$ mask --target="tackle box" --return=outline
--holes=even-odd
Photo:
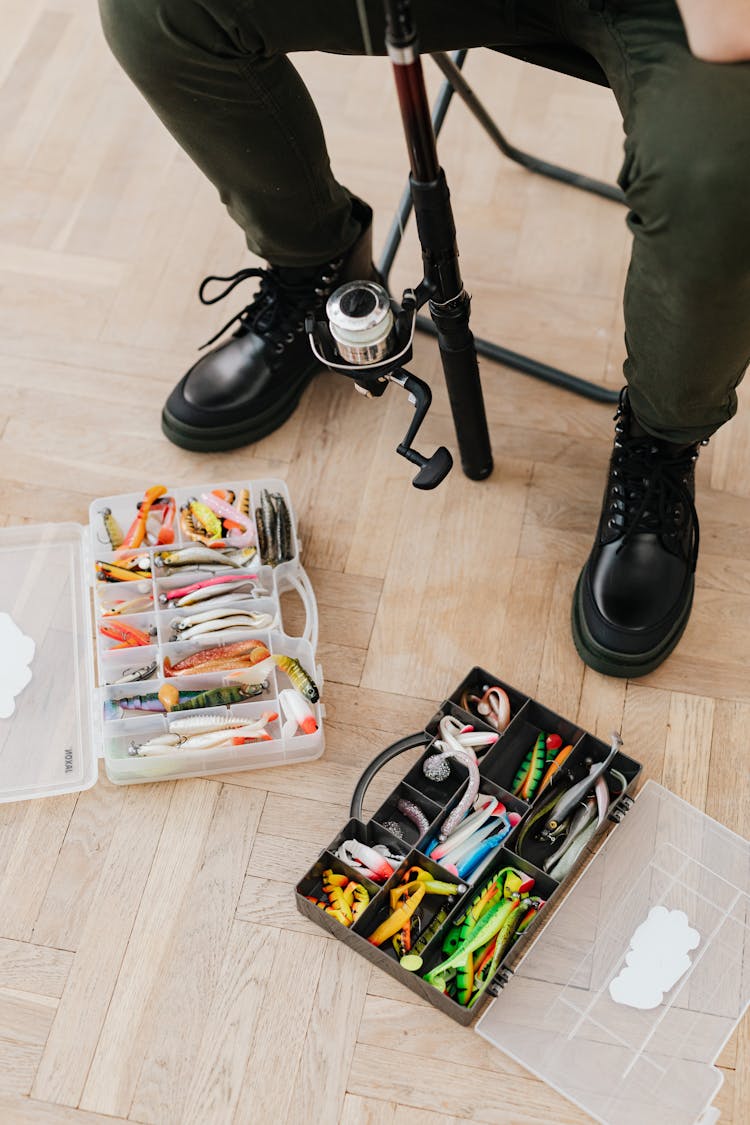
[[[539,804],[522,802],[510,792],[515,774],[540,731],[558,733],[575,747],[564,766],[576,780],[610,752],[606,743],[480,668],[474,668],[425,726],[423,752],[368,821],[349,820],[299,882],[294,890],[299,911],[451,1018],[466,1026],[481,1014],[475,1031],[606,1125],[711,1125],[720,1115],[711,1104],[723,1079],[714,1062],[746,1009],[750,996],[750,844],[651,780],[636,795],[642,766],[621,747],[612,764],[628,783],[609,808],[609,814],[568,874],[559,882],[536,865],[545,862],[541,843],[516,850],[523,828]],[[421,954],[423,964],[416,972],[403,968],[390,940],[376,947],[366,939],[389,914],[389,892],[411,865],[427,869],[435,879],[459,884],[457,876],[425,855],[443,819],[459,800],[468,782],[467,768],[452,760],[447,780],[430,780],[421,769],[447,713],[480,731],[493,729],[459,705],[467,690],[476,693],[492,683],[505,689],[511,702],[511,721],[492,747],[479,760],[480,792],[495,796],[521,817],[488,868],[447,902],[447,916]],[[546,903],[501,960],[493,980],[470,1009],[421,978],[447,956],[442,948],[449,926],[464,917],[469,903],[494,872],[510,866],[535,880],[532,892]],[[325,869],[366,885],[371,901],[350,928],[316,905]],[[348,839],[400,849],[405,858],[385,884],[377,886],[333,854]],[[661,922],[666,912],[692,935],[676,976],[663,978],[665,951],[655,933],[638,929],[656,911]],[[425,834],[397,811],[401,797],[417,803],[430,822]],[[423,933],[446,903],[443,897],[424,897]],[[643,960],[652,977],[623,976],[623,972],[643,971]],[[522,1117],[509,1084],[508,1105]]]
[[[166,681],[181,691],[202,691],[222,686],[224,672],[164,678],[164,659],[176,662],[193,651],[252,637],[264,642],[270,653],[296,658],[321,690],[323,676],[316,660],[318,618],[312,586],[301,564],[295,517],[284,481],[272,479],[166,488],[177,507],[173,544],[139,548],[134,552],[150,560],[151,572],[136,581],[108,582],[96,580],[95,561],[116,563],[102,515],[108,509],[124,533],[135,517],[143,492],[94,499],[87,527],[72,523],[0,528],[0,802],[58,795],[91,787],[98,779],[97,757],[103,757],[109,780],[123,784],[255,769],[316,759],[324,752],[322,703],[312,705],[318,729],[308,735],[286,721],[277,694],[291,683],[276,666],[270,671],[261,694],[232,705],[232,712],[253,721],[266,711],[279,715],[265,727],[271,740],[209,750],[177,750],[151,757],[132,756],[127,748],[168,731],[166,714],[123,711],[113,717],[113,702],[125,697],[157,693]],[[267,629],[238,628],[188,642],[173,639],[172,622],[189,612],[158,600],[164,591],[230,572],[202,564],[160,569],[152,564],[156,553],[193,545],[179,526],[179,510],[189,499],[218,488],[250,491],[250,514],[259,506],[262,489],[283,496],[291,519],[291,558],[272,567],[255,558],[231,575],[256,576],[246,607],[273,618]],[[119,650],[98,629],[103,620],[120,621],[154,635],[152,645]],[[295,638],[284,633],[280,597],[286,591],[297,590],[306,611],[303,634]],[[115,601],[142,595],[152,595],[153,607],[137,614],[104,619],[101,612]],[[154,666],[147,679],[117,683],[134,668]],[[227,713],[225,706],[179,712],[180,716]],[[191,607],[194,611],[211,607],[208,602]]]

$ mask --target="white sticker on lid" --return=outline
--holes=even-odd
[[[688,970],[692,963],[688,952],[697,948],[701,940],[699,932],[690,926],[687,915],[682,910],[670,910],[662,906],[655,906],[650,911],[645,921],[639,925],[632,936],[626,958],[626,965],[609,984],[610,997],[617,1003],[645,1010],[656,1008],[662,1003],[664,996]]]
[[[9,718],[15,710],[15,697],[25,688],[32,678],[30,665],[35,653],[35,643],[32,638],[26,636],[7,613],[0,611],[0,718]]]

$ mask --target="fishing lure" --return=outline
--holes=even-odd
[[[599,763],[592,763],[589,775],[565,791],[552,809],[541,836],[549,838],[556,828],[594,787],[598,778],[603,775],[612,763],[622,745],[622,741],[618,732],[612,732],[609,754]]]
[[[573,744],[568,744],[560,750],[548,765],[540,783],[537,795],[541,794],[573,751]]]
[[[485,989],[494,975],[499,962],[509,946],[525,911],[522,905],[533,887],[535,880],[512,868],[504,868],[479,891],[457,923],[450,929],[443,944],[443,952],[449,955],[425,975],[423,979],[443,991],[449,991],[449,983],[453,980],[457,1001],[466,1007],[474,1002]],[[475,952],[477,969],[480,965],[485,972],[479,980],[475,966]]]
[[[126,601],[121,600],[109,603],[101,606],[101,613],[103,617],[112,617],[133,614],[145,611],[153,608],[153,597],[151,592]]]
[[[156,485],[146,490],[143,501],[139,504],[138,511],[135,519],[123,538],[121,548],[131,548],[140,546],[143,542],[146,535],[147,519],[150,511],[155,502],[166,493],[166,486]]]
[[[245,612],[229,607],[229,614],[221,614],[186,628],[175,628],[172,638],[186,641],[191,640],[198,636],[206,636],[233,629],[243,629],[258,630],[267,628],[272,625],[274,619],[272,615]]]
[[[562,858],[580,834],[586,830],[589,825],[597,823],[597,797],[589,796],[575,811],[572,816],[564,839],[560,846],[545,859],[542,865],[545,872],[552,874],[556,865]]]
[[[274,654],[273,659],[280,670],[286,674],[294,687],[298,691],[311,703],[316,703],[320,698],[319,690],[309,673],[305,670],[297,659],[281,654]]]
[[[417,877],[408,881],[391,891],[391,914],[366,938],[372,945],[379,946],[403,930],[410,921],[425,895],[430,894],[452,896],[466,889],[463,885],[434,880],[429,873],[417,868],[405,873],[404,879],[408,879],[410,874],[417,872]]]
[[[255,515],[258,543],[263,563],[274,566],[293,558],[291,520],[288,508],[281,493],[271,493],[264,488],[261,492],[261,504],[256,510]]]
[[[152,625],[148,631],[139,629],[122,621],[108,621],[99,625],[99,631],[101,635],[120,642],[112,648],[147,646],[153,644],[156,630]]]
[[[528,802],[533,801],[544,771],[546,760],[546,736],[545,732],[540,732],[533,746],[524,759],[514,778],[512,785],[513,794]]]
[[[228,713],[223,715],[210,714],[173,718],[171,713],[169,719],[169,732],[187,736],[242,727],[247,725],[246,720]]]
[[[279,702],[285,715],[292,725],[292,732],[298,727],[306,734],[316,733],[318,726],[313,711],[306,699],[293,689],[283,689],[279,694]]]
[[[460,705],[466,711],[473,711],[499,732],[503,732],[509,724],[511,716],[511,706],[508,694],[498,685],[484,685],[482,697],[472,694],[467,690],[462,694]]]
[[[196,674],[209,670],[219,671],[240,666],[244,664],[253,664],[265,659],[270,655],[265,645],[260,641],[251,639],[241,641],[200,650],[172,664],[168,656],[164,660],[164,672],[167,677]]]
[[[126,670],[120,678],[111,682],[116,685],[146,680],[154,676],[157,670],[157,661],[155,660],[147,665],[132,669]]]
[[[203,494],[201,498],[205,506],[214,514],[214,518],[222,516],[226,523],[227,519],[232,524],[226,541],[232,546],[243,547],[250,545],[255,539],[254,525],[250,518],[214,494]],[[240,523],[240,533],[236,534],[233,529]]]
[[[307,896],[309,900],[329,914],[343,925],[348,927],[360,917],[370,901],[369,893],[363,884],[353,881],[328,869],[322,873],[322,899],[311,895]]]
[[[187,507],[194,525],[197,524],[209,541],[222,539],[222,525],[215,512],[202,501],[193,498],[188,501]]]
[[[407,799],[402,798],[397,800],[396,807],[399,812],[416,826],[421,836],[428,831],[429,825],[428,819],[420,807],[415,803]]]
[[[160,604],[166,604],[170,601],[174,601],[179,605],[182,598],[195,594],[204,593],[208,596],[218,596],[226,592],[232,592],[246,585],[252,585],[258,574],[251,574],[240,577],[234,574],[229,574],[206,579],[183,586],[164,590],[159,595]],[[215,589],[217,594],[210,593]]]
[[[231,567],[235,569],[243,569],[256,554],[256,549],[252,547],[229,551],[223,550],[214,550],[206,546],[197,544],[192,546],[180,548],[170,551],[157,552],[154,556],[154,562],[158,569],[169,570],[182,567],[198,567],[202,566],[217,567]]]
[[[104,716],[108,721],[128,716],[129,712],[154,713],[164,713],[171,709],[166,707],[160,693],[156,694],[138,695],[104,700]],[[186,707],[190,706],[192,697],[207,694],[202,692],[187,691],[187,692],[177,693],[180,698],[184,698]]]
[[[179,701],[170,708],[171,711],[181,711],[200,708],[208,708],[216,706],[227,706],[244,701],[262,693],[263,689],[263,684],[248,685],[243,683],[199,692],[179,692]]]
[[[100,513],[109,545],[113,551],[117,550],[123,543],[123,533],[110,508],[103,508]]]
[[[95,570],[96,578],[100,581],[110,582],[139,581],[150,575],[150,561],[147,556],[141,556],[134,560],[131,566],[126,564],[125,560],[118,560],[117,564],[99,560],[95,560]]]
[[[377,883],[385,883],[393,874],[395,868],[402,859],[404,855],[392,855],[384,845],[378,845],[371,847],[355,839],[351,839],[342,842],[334,854],[343,861]]]
[[[132,741],[127,748],[130,756],[155,756],[173,752],[178,749],[182,752],[193,750],[208,750],[257,741],[270,741],[271,737],[265,729],[265,725],[279,717],[273,712],[267,712],[252,722],[217,716],[196,716],[171,722],[169,732],[158,735],[141,744]]]

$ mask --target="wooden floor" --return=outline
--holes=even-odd
[[[457,471],[432,495],[412,489],[410,467],[393,453],[411,410],[398,392],[369,403],[333,375],[319,377],[285,427],[253,447],[226,455],[197,456],[170,446],[158,429],[161,403],[202,342],[235,308],[202,309],[194,294],[201,277],[249,264],[241,237],[206,184],[122,75],[103,44],[94,6],[81,0],[13,0],[4,5],[0,71],[0,524],[86,520],[90,499],[149,485],[272,475],[286,477],[301,519],[307,564],[319,598],[327,723],[327,753],[309,765],[127,789],[101,782],[83,795],[0,807],[0,1121],[3,1125],[228,1124],[453,1125],[456,1121],[580,1123],[588,1119],[468,1030],[462,1030],[295,913],[291,886],[346,818],[351,788],[363,765],[392,737],[418,728],[471,664],[481,663],[602,736],[621,726],[629,753],[646,763],[646,773],[742,835],[750,828],[747,734],[750,723],[750,411],[746,410],[705,449],[698,467],[701,555],[694,615],[678,650],[657,672],[636,684],[608,679],[586,670],[575,654],[568,625],[571,591],[593,536],[612,435],[611,411],[488,364],[482,365],[497,467],[489,482],[472,484]],[[500,159],[457,104],[445,130],[442,152],[455,202],[464,276],[474,298],[474,327],[517,348],[618,388],[623,357],[621,299],[629,245],[621,207],[533,177]],[[622,147],[618,113],[608,92],[478,51],[466,71],[518,143],[609,180],[616,176]],[[387,62],[311,56],[300,61],[323,114],[337,175],[376,206],[376,243],[381,243],[404,177],[405,157]],[[750,1025],[747,1020],[722,1053],[721,1121],[741,1125],[750,1119]],[[436,401],[418,445],[454,444],[434,347],[420,340],[414,370],[434,383]],[[410,236],[393,278],[397,287],[419,279],[419,259]]]

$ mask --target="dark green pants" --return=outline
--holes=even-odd
[[[586,48],[603,66],[623,114],[626,139],[620,182],[626,193],[634,242],[625,296],[627,358],[625,372],[635,413],[646,429],[671,440],[689,442],[709,436],[736,411],[736,389],[750,358],[750,64],[708,64],[692,57],[674,0],[413,0],[423,51],[482,45],[564,43]],[[253,252],[279,265],[314,265],[349,247],[356,235],[347,192],[333,177],[316,108],[286,52],[311,50],[355,54],[368,50],[355,0],[100,0],[104,31],[117,58],[181,146],[214,183]],[[381,54],[384,34],[381,0],[366,0],[371,48]]]

